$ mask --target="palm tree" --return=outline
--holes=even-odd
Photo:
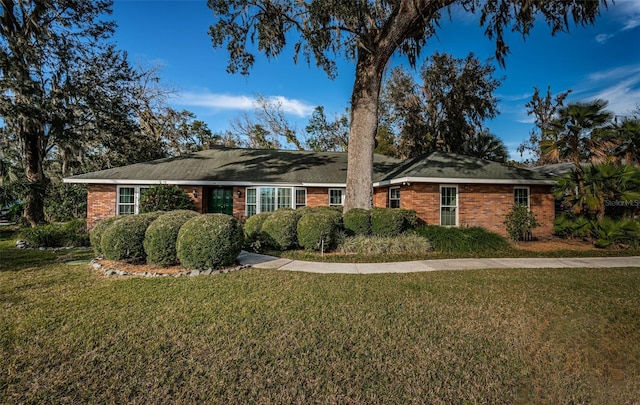
[[[640,164],[640,119],[636,118],[628,118],[612,126],[612,131],[616,133],[617,137],[618,143],[615,153],[618,158],[622,159],[625,164],[632,165],[636,165]]]
[[[605,109],[609,103],[605,100],[597,99],[586,103],[573,103],[559,109],[557,117],[551,122],[548,134],[550,138],[541,142],[541,149],[546,158],[553,162],[564,162],[569,161],[575,163],[577,167],[581,163],[590,162],[595,164],[605,162],[609,151],[613,144],[608,138],[609,132],[604,130],[611,121],[614,115]]]
[[[615,206],[614,202],[620,203],[621,206],[626,207],[625,202],[640,200],[640,169],[629,165],[621,166],[605,164],[581,166],[581,170],[574,170],[559,178],[553,194],[558,198],[564,198],[564,204],[570,208],[575,215],[594,215],[599,222],[604,219],[607,206]],[[581,180],[583,184],[582,192],[578,185]],[[633,203],[628,207],[634,207]]]
[[[469,137],[465,142],[462,148],[464,154],[484,159],[503,163],[507,161],[508,155],[506,148],[502,140],[495,135],[485,130],[480,132]]]
[[[582,164],[588,162],[596,164],[607,161],[615,144],[610,138],[611,132],[606,129],[613,117],[612,113],[605,110],[608,104],[606,100],[596,99],[590,102],[570,104],[559,109],[557,116],[550,124],[550,128],[547,134],[548,138],[541,142],[540,146],[546,160],[553,162],[573,162],[575,166],[574,172],[579,194],[585,195]]]

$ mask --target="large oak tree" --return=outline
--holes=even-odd
[[[519,32],[524,36],[528,35],[535,22],[547,22],[553,33],[568,30],[571,18],[579,25],[592,24],[606,1],[576,0],[369,0],[208,0],[208,6],[214,12],[216,20],[209,30],[214,47],[226,47],[229,53],[228,72],[247,74],[255,61],[254,51],[260,52],[271,58],[280,54],[289,40],[294,42],[295,60],[301,55],[308,63],[312,60],[332,78],[336,75],[336,59],[343,56],[355,62],[355,78],[351,100],[351,118],[345,210],[371,207],[373,153],[378,120],[378,101],[383,73],[391,56],[396,53],[407,55],[410,65],[415,65],[426,42],[436,31],[440,19],[453,5],[469,13],[478,13],[486,35],[496,43],[496,57],[502,64],[509,50],[505,40],[505,30]]]

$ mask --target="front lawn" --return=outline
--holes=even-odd
[[[141,279],[103,279],[87,267],[62,264],[50,252],[14,251],[7,242],[0,242],[0,360],[0,402],[7,403],[438,403],[635,403],[640,395],[640,269],[503,270],[372,275],[325,275],[258,270],[246,270],[217,276]]]

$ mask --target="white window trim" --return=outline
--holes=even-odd
[[[439,222],[440,226],[451,227],[457,227],[459,223],[459,211],[460,207],[459,198],[459,189],[458,185],[452,185],[446,184],[448,185],[440,185],[439,190]],[[455,188],[456,192],[455,219],[455,225],[442,225],[442,188]],[[452,206],[446,206],[449,207],[454,207]]]
[[[398,208],[400,208],[401,191],[401,187],[397,186],[399,187],[390,187],[388,193],[388,206],[391,207],[391,201],[398,201]],[[393,199],[391,198],[392,194],[392,190],[396,190],[397,189],[399,193],[399,196],[396,200],[395,198]]]
[[[141,194],[141,189],[145,189],[150,188],[150,185],[128,185],[124,186],[117,186],[116,205],[116,215],[124,215],[120,213],[120,190],[123,188],[134,188],[134,215],[139,213],[140,198]],[[123,214],[126,215],[131,215],[129,214]]]
[[[344,188],[329,188],[328,191],[328,206],[344,206],[346,195],[346,189]],[[341,193],[341,203],[339,204],[332,204],[331,201],[331,191],[340,191]]]
[[[297,191],[301,190],[304,191],[304,201],[301,207],[303,206],[307,206],[307,189],[305,188],[296,187],[294,188],[293,201],[293,208],[296,210],[298,205],[296,199],[297,201]]]
[[[514,187],[513,192],[513,202],[515,205],[515,196],[516,190],[520,189],[524,189],[527,190],[527,207],[529,211],[530,209],[530,204],[531,196],[530,187],[526,187],[518,186],[519,187]]]
[[[307,188],[294,187],[272,186],[263,186],[245,187],[245,196],[249,190],[256,190],[255,214],[262,213],[261,206],[261,189],[266,188],[272,188],[276,190],[274,198],[275,204],[274,208],[278,207],[277,206],[278,194],[278,189],[290,189],[292,194],[291,195],[291,203],[288,208],[296,209],[296,190],[305,190],[305,207],[307,203]],[[249,204],[245,197],[245,216],[247,216],[248,208],[249,205],[255,205],[253,204]]]

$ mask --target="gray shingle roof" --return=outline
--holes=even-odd
[[[493,180],[544,183],[549,181],[550,177],[545,174],[526,169],[454,153],[434,152],[427,155],[409,159],[402,165],[386,175],[382,181],[390,181],[394,179],[410,178],[415,179],[441,179],[473,181]]]
[[[296,184],[307,183],[346,184],[347,153],[337,152],[321,152],[286,150],[269,150],[216,148],[182,156],[115,168],[69,177],[64,181],[86,183],[124,180],[128,181],[207,182],[260,183],[275,183]],[[374,179],[378,180],[403,161],[376,154],[374,161]]]
[[[322,152],[283,150],[267,150],[216,148],[187,155],[104,170],[65,178],[65,182],[76,183],[153,183],[164,182],[182,184],[201,184],[232,183],[240,185],[256,183],[305,184],[346,184],[347,153],[337,152]],[[382,184],[405,178],[420,179],[460,179],[460,182],[469,181],[491,182],[490,180],[539,183],[548,183],[550,178],[547,174],[452,153],[434,152],[428,155],[403,161],[380,155],[374,156],[374,182]]]

